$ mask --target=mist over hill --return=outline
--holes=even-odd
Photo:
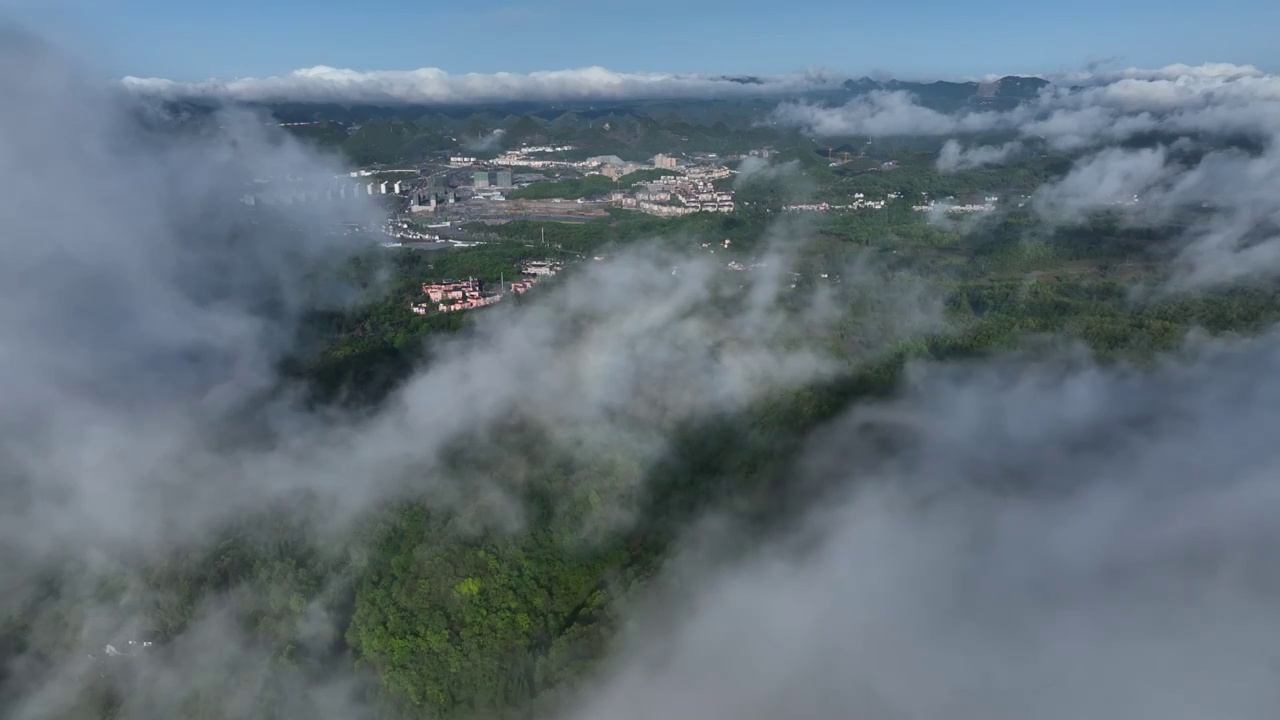
[[[184,718],[397,719],[810,717],[1006,719],[1268,717],[1275,703],[1272,636],[1280,620],[1274,551],[1279,544],[1280,154],[1278,78],[1250,66],[1208,65],[952,82],[577,71],[455,76],[432,70],[368,74],[322,67],[275,78],[190,84],[151,80],[103,83],[69,52],[22,33],[0,43],[0,164],[12,182],[0,209],[0,717],[137,720]],[[522,180],[556,206],[596,208],[595,214],[447,220],[453,243],[386,243],[388,227],[429,234],[448,213],[364,184],[393,169],[415,189],[441,176],[457,205],[486,209],[525,202],[481,193],[474,175],[505,150],[541,143],[549,177]],[[304,202],[245,202],[270,183],[350,184],[362,170],[361,191]],[[692,182],[697,193],[733,195],[730,207],[663,215],[612,198],[645,193],[662,210]],[[434,288],[484,305],[425,302]],[[678,165],[636,170],[660,152]],[[604,154],[621,176],[582,160]]]
[[[902,90],[918,95],[925,106],[954,110],[969,103],[1005,107],[1033,97],[1051,82],[1039,77],[1008,76],[988,82],[969,82],[876,80],[866,77],[841,81],[822,77],[788,80],[753,77],[656,77],[646,86],[622,87],[608,91],[592,89],[592,76],[584,72],[580,88],[549,88],[536,90],[536,77],[528,77],[529,92],[522,90],[518,81],[501,97],[489,97],[482,91],[445,96],[404,78],[405,90],[380,96],[359,91],[362,76],[358,74],[342,86],[314,87],[310,76],[297,77],[293,83],[247,80],[228,85],[186,84],[126,79],[124,87],[138,94],[196,108],[212,108],[229,101],[266,109],[283,122],[326,120],[347,123],[437,113],[446,117],[460,117],[486,112],[502,115],[532,115],[548,121],[570,112],[588,117],[674,107],[683,112],[696,112],[701,108],[763,106],[784,99],[806,99],[839,102],[849,97],[877,90]],[[520,97],[542,91],[546,97]]]

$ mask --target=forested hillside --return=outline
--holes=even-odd
[[[19,183],[0,197],[0,573],[0,717],[18,720],[483,720],[939,718],[1010,720],[1097,718],[1265,717],[1274,704],[1276,487],[1280,352],[1280,140],[1271,124],[1273,78],[1254,67],[1214,66],[1092,76],[1075,88],[1017,75],[983,82],[793,79],[783,100],[740,93],[761,78],[643,76],[663,92],[556,95],[569,81],[638,82],[597,68],[544,78],[504,77],[516,100],[467,105],[468,89],[492,98],[494,77],[334,72],[191,86],[135,79],[131,87],[165,94],[192,87],[221,100],[252,91],[246,104],[140,103],[79,81],[56,52],[0,44],[0,131],[13,138],[0,163]],[[522,142],[573,145],[560,157],[680,155],[687,177],[709,177],[735,200],[668,218],[620,202],[579,222],[422,208],[396,193],[257,204],[252,188],[279,180],[323,187],[348,177],[408,177],[456,152],[487,158]],[[593,198],[673,172],[666,167],[613,178],[572,172],[510,192],[510,198]],[[492,209],[505,200],[458,194],[447,206]],[[365,88],[349,102],[329,102],[338,77]],[[360,105],[390,87],[407,99],[389,108]],[[286,82],[314,94],[261,102]],[[415,105],[428,93],[463,100]]]
[[[1043,333],[1079,339],[1108,361],[1144,361],[1179,347],[1188,331],[1253,332],[1280,319],[1280,291],[1271,285],[1137,303],[1125,292],[1133,277],[1105,269],[1116,263],[1145,262],[1142,248],[1126,253],[1089,244],[1065,229],[1033,263],[1000,244],[998,225],[988,235],[954,239],[949,250],[970,256],[931,281],[942,291],[948,324],[937,331],[864,355],[870,327],[856,322],[829,337],[847,358],[864,357],[829,378],[769,395],[729,413],[681,420],[659,462],[640,462],[623,447],[576,451],[531,419],[503,421],[482,436],[458,438],[438,472],[462,482],[498,483],[519,505],[517,521],[481,493],[441,509],[428,499],[409,497],[373,508],[356,526],[336,537],[315,537],[308,514],[323,512],[302,496],[223,528],[216,543],[173,553],[103,579],[98,598],[134,605],[161,648],[143,662],[163,662],[166,639],[188,635],[213,604],[266,653],[282,682],[320,681],[336,667],[355,666],[365,673],[355,696],[381,707],[388,717],[483,717],[545,708],[591,677],[615,638],[625,603],[641,594],[683,533],[713,508],[765,533],[786,525],[822,494],[816,486],[790,482],[807,438],[857,403],[892,394],[905,361],[947,361],[1014,350]],[[449,336],[469,333],[480,317],[412,315],[403,309],[423,278],[515,271],[517,261],[536,252],[517,244],[504,256],[497,247],[430,256],[405,250],[389,257],[396,279],[384,299],[337,314],[316,315],[310,326],[314,351],[293,361],[292,381],[308,388],[317,409],[333,403],[370,408],[449,349]],[[76,645],[76,639],[51,637],[38,623],[62,592],[55,583],[28,616],[13,616],[6,627],[7,647],[35,649],[53,659]],[[598,236],[568,246],[617,251],[628,231],[609,236],[607,222]],[[933,245],[904,239],[889,243],[923,267]],[[82,707],[109,708],[125,702],[114,684]],[[835,228],[825,255],[862,246]],[[276,707],[281,701],[266,686],[257,691],[254,707]],[[625,521],[598,525],[605,512],[625,512]],[[563,231],[588,232],[584,226],[550,225],[547,236]],[[207,693],[227,692],[217,683]]]

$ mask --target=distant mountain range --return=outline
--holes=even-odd
[[[915,96],[920,105],[945,113],[966,109],[1008,109],[1030,99],[1051,83],[1039,77],[1006,76],[991,82],[918,82],[868,78],[850,79],[838,85],[785,95],[757,95],[703,99],[654,99],[534,102],[524,101],[477,105],[342,105],[331,102],[275,102],[259,105],[284,122],[312,122],[323,119],[346,124],[368,122],[375,119],[437,117],[460,119],[480,114],[508,117],[512,115],[530,115],[548,121],[567,113],[574,119],[588,120],[620,115],[642,114],[657,118],[678,119],[707,126],[715,122],[723,122],[734,128],[744,127],[768,112],[781,100],[803,100],[828,104],[842,104],[854,97],[876,91],[906,91]],[[745,85],[762,85],[762,79],[748,76],[722,78]]]
[[[525,141],[571,143],[587,154],[622,154],[630,158],[643,158],[658,152],[691,149],[729,152],[744,143],[769,144],[780,141],[787,130],[767,127],[765,121],[781,100],[798,100],[825,105],[838,105],[876,91],[909,91],[920,105],[942,112],[976,109],[1004,110],[1029,100],[1051,83],[1039,77],[1008,76],[989,82],[905,81],[864,77],[801,92],[782,95],[766,93],[702,98],[640,98],[627,100],[535,102],[528,101],[471,105],[386,105],[296,102],[254,103],[250,105],[272,116],[293,134],[319,144],[339,148],[358,164],[413,162],[443,151],[491,151]],[[217,102],[188,101],[167,102],[168,117],[183,124],[209,120]],[[759,77],[735,76],[720,78],[745,85],[766,84]],[[486,140],[497,127],[504,130],[503,138]]]
[[[891,80],[879,81],[866,77],[843,82],[844,89],[855,96],[875,91],[907,91],[917,96],[921,104],[942,111],[953,111],[969,106],[986,106],[995,109],[1006,109],[1034,97],[1051,82],[1038,77],[1006,76],[991,82],[918,82]]]
[[[405,104],[284,101],[248,103],[271,110],[278,117],[292,121],[324,119],[346,122],[359,122],[376,118],[431,113],[461,116],[483,111],[521,114],[533,112],[547,117],[549,111],[568,112],[599,111],[606,107],[631,108],[661,105],[689,108],[696,106],[740,107],[793,99],[824,103],[841,103],[852,97],[876,91],[904,91],[912,93],[921,105],[945,112],[971,107],[1008,108],[1033,97],[1051,82],[1035,76],[1006,76],[990,82],[974,82],[878,80],[866,77],[789,92],[780,92],[763,78],[748,75],[735,76],[723,75],[715,79],[745,86],[759,86],[759,92],[736,96],[716,96],[700,98],[639,97],[631,99],[491,102],[468,104]],[[211,109],[221,103],[217,100],[187,98],[168,102],[168,106],[199,114],[202,109]]]

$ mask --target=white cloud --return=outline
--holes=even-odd
[[[1069,217],[1093,209],[1132,201],[1174,174],[1174,170],[1166,166],[1166,152],[1163,147],[1130,151],[1114,148],[1107,149],[1078,162],[1064,178],[1037,190],[1033,199],[1036,208],[1043,214],[1059,218]]]
[[[841,489],[816,498],[808,518],[777,542],[736,562],[694,552],[669,566],[676,603],[656,604],[573,718],[650,718],[954,718],[958,720],[1073,720],[1084,717],[1141,718],[1265,717],[1274,703],[1270,637],[1280,630],[1279,591],[1271,570],[1280,535],[1273,518],[1280,509],[1280,453],[1271,439],[1278,425],[1280,338],[1274,330],[1260,341],[1190,351],[1141,373],[1075,356],[1044,363],[987,360],[969,367],[927,367],[913,373],[903,396],[879,405],[862,405],[813,444],[808,472]]]
[[[1153,70],[1132,69],[1074,77],[1083,87],[1052,86],[1019,107],[1003,111],[964,110],[947,114],[925,107],[908,92],[870,93],[837,107],[795,103],[782,104],[773,114],[773,120],[821,136],[959,136],[988,131],[1016,132],[1023,140],[1040,139],[1054,150],[1080,155],[1067,175],[1036,190],[1032,206],[1045,218],[1074,222],[1101,208],[1119,209],[1133,221],[1169,221],[1179,214],[1190,221],[1171,288],[1201,287],[1280,272],[1280,77],[1249,66],[1214,64],[1200,66],[1174,65]],[[954,137],[943,146],[936,165],[942,171],[1002,162],[1019,148],[1019,142],[967,149]],[[1150,134],[1162,135],[1167,143],[1155,148],[1122,149],[1115,144]],[[1246,138],[1261,155],[1222,149],[1220,140]]]
[[[1189,165],[1180,164],[1164,146],[1137,150],[1110,148],[1082,157],[1063,178],[1040,187],[1034,195],[1034,207],[1045,217],[1057,220],[1077,220],[1098,209],[1109,207],[1121,210],[1134,222],[1166,222],[1180,217],[1187,225],[1167,290],[1184,290],[1225,284],[1248,278],[1266,277],[1280,271],[1280,146],[1273,141],[1262,153],[1254,155],[1235,149],[1211,150]]]
[[[136,92],[170,98],[191,97],[250,102],[285,101],[460,104],[465,103],[546,100],[580,100],[643,97],[703,97],[711,95],[764,95],[814,88],[831,81],[818,73],[761,78],[761,83],[744,83],[719,76],[660,73],[621,73],[601,67],[534,72],[526,74],[510,73],[452,75],[436,67],[404,71],[360,71],[317,66],[274,77],[180,83],[158,78],[125,77],[123,86]]]
[[[1179,80],[1184,79],[1207,80],[1232,80],[1262,77],[1267,74],[1254,65],[1239,65],[1228,63],[1206,63],[1196,66],[1179,63],[1156,68],[1140,68],[1132,67],[1119,70],[1056,74],[1045,76],[1059,85],[1100,85],[1112,83],[1122,80]]]
[[[489,525],[519,524],[524,467],[462,479],[449,472],[442,450],[460,439],[482,442],[504,423],[518,421],[544,430],[549,443],[581,457],[623,457],[606,477],[588,472],[574,487],[598,509],[589,520],[613,531],[627,519],[628,489],[641,482],[680,425],[818,378],[940,323],[942,302],[931,292],[867,270],[847,273],[848,284],[792,292],[790,271],[804,237],[780,225],[758,253],[765,266],[739,275],[691,241],[678,250],[655,240],[581,266],[525,304],[506,303],[468,317],[470,331],[435,341],[436,361],[408,378],[386,403],[367,413],[305,412],[292,402],[278,364],[292,349],[303,310],[331,298],[308,274],[317,266],[342,261],[362,246],[336,230],[342,220],[376,224],[382,214],[362,197],[339,203],[247,209],[238,202],[253,179],[286,176],[324,182],[343,168],[241,110],[222,112],[199,130],[149,133],[137,124],[134,105],[94,83],[58,53],[34,43],[0,46],[0,133],[22,141],[0,145],[0,254],[0,547],[0,613],[32,613],[66,634],[59,646],[8,647],[2,692],[7,713],[18,718],[50,717],[98,677],[85,658],[101,624],[112,632],[139,620],[136,610],[94,600],[100,570],[178,547],[197,547],[226,524],[305,493],[326,510],[311,531],[321,534],[395,498],[411,495],[446,513],[464,503]],[[206,679],[246,675],[247,688],[265,681],[265,653],[227,623],[208,616],[168,644],[164,660],[127,684],[123,717],[172,717],[174,704]],[[36,578],[63,579],[60,599],[46,602]],[[836,326],[857,336],[858,348],[832,346]],[[234,704],[251,697],[233,695],[209,700]],[[59,616],[68,604],[85,612]]]
[[[818,136],[862,135],[869,136],[949,135],[995,129],[1010,122],[1003,114],[991,112],[947,114],[919,105],[913,95],[905,91],[875,91],[857,97],[840,107],[832,108],[806,103],[784,103],[774,111],[772,119],[780,124],[794,126]]]
[[[337,214],[292,213],[241,245],[221,243],[244,229],[222,210],[247,176],[267,172],[326,177],[335,170],[330,160],[264,133],[260,123],[234,113],[205,141],[137,147],[121,141],[125,111],[58,61],[0,48],[0,130],[23,141],[0,146],[9,191],[0,195],[0,369],[5,470],[3,610],[33,585],[26,569],[56,554],[92,557],[199,536],[212,525],[302,488],[361,509],[406,491],[440,500],[510,478],[450,484],[436,452],[451,440],[515,415],[537,421],[575,448],[631,449],[642,463],[658,456],[667,431],[684,421],[825,375],[833,358],[813,343],[837,322],[834,299],[801,315],[781,309],[793,238],[780,237],[768,270],[748,277],[745,295],[723,304],[717,264],[706,257],[641,248],[579,273],[526,307],[493,309],[371,417],[300,417],[282,405],[268,421],[270,442],[228,446],[219,435],[240,418],[233,412],[269,385],[305,297],[302,268],[343,248],[323,233]],[[851,714],[975,718],[1264,716],[1271,708],[1275,589],[1264,582],[1275,545],[1278,342],[1274,336],[1232,355],[1165,367],[1153,380],[1135,380],[1122,369],[987,366],[960,376],[918,375],[905,398],[860,412],[813,443],[813,472],[878,483],[810,517],[812,547],[705,573],[691,609],[652,666],[625,657],[589,701],[587,717],[837,717]],[[1098,94],[1043,98],[1043,111],[949,115],[922,108],[902,93],[877,93],[835,110],[790,104],[778,111],[816,132],[949,135],[1042,122],[1037,130],[1075,148],[1152,127],[1201,127],[1218,113],[1252,118],[1233,127],[1264,127],[1270,85],[1255,70],[1215,66],[1176,71],[1200,91],[1153,85],[1100,85]],[[1259,220],[1277,219],[1279,164],[1274,148],[1267,154],[1214,153],[1183,169],[1162,149],[1089,153],[1063,180],[1037,193],[1037,207],[1061,215],[1141,192],[1156,209],[1207,201],[1224,209],[1191,239],[1189,283],[1215,282],[1280,264],[1280,241],[1249,237]],[[585,71],[452,77],[439,72],[365,73],[318,68],[281,78],[192,85],[130,79],[132,88],[233,98],[433,102],[759,91],[717,79]],[[147,701],[178,698],[197,678],[239,671],[262,681],[250,642],[208,616],[183,635],[124,702],[136,717],[174,714]],[[850,276],[847,284],[897,311],[874,313],[888,343],[937,323],[937,298]],[[82,665],[68,661],[54,683],[21,682],[17,717],[49,717],[44,701],[80,688]],[[850,453],[864,439],[863,425],[888,419],[914,436],[910,454]],[[996,162],[1007,146],[963,149],[954,142],[947,162]],[[991,480],[1017,482],[1025,494],[983,491]],[[1194,714],[1181,696],[1151,692],[1176,687],[1198,698]],[[1120,77],[1126,83],[1167,83],[1170,76]],[[854,336],[880,337],[855,321]]]
[[[1132,70],[1088,76],[1083,88],[1073,89],[1068,84],[1046,87],[1037,97],[1014,109],[1002,111],[963,110],[946,114],[921,105],[920,99],[904,91],[868,93],[837,107],[803,103],[785,103],[775,110],[772,120],[820,136],[864,135],[868,136],[957,135],[990,131],[1017,131],[1025,137],[1041,137],[1060,150],[1077,150],[1125,139],[1146,132],[1270,135],[1280,121],[1280,76],[1267,74],[1248,66],[1207,65],[1198,67],[1174,66],[1151,71]]]
[[[1002,163],[1009,157],[1022,150],[1022,144],[1018,142],[1011,142],[998,146],[976,146],[964,149],[957,140],[952,139],[946,142],[940,152],[936,162],[936,166],[940,172],[952,172],[958,170],[973,168]]]

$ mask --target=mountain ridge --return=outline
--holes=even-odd
[[[969,105],[980,105],[986,107],[1007,108],[1034,97],[1044,88],[1051,85],[1050,81],[1036,76],[1023,76],[1009,75],[990,82],[968,81],[964,82],[942,81],[904,81],[893,79],[880,81],[864,76],[860,78],[847,80],[841,86],[846,92],[855,96],[877,91],[905,91],[917,96],[923,105],[940,110],[957,110]]]

